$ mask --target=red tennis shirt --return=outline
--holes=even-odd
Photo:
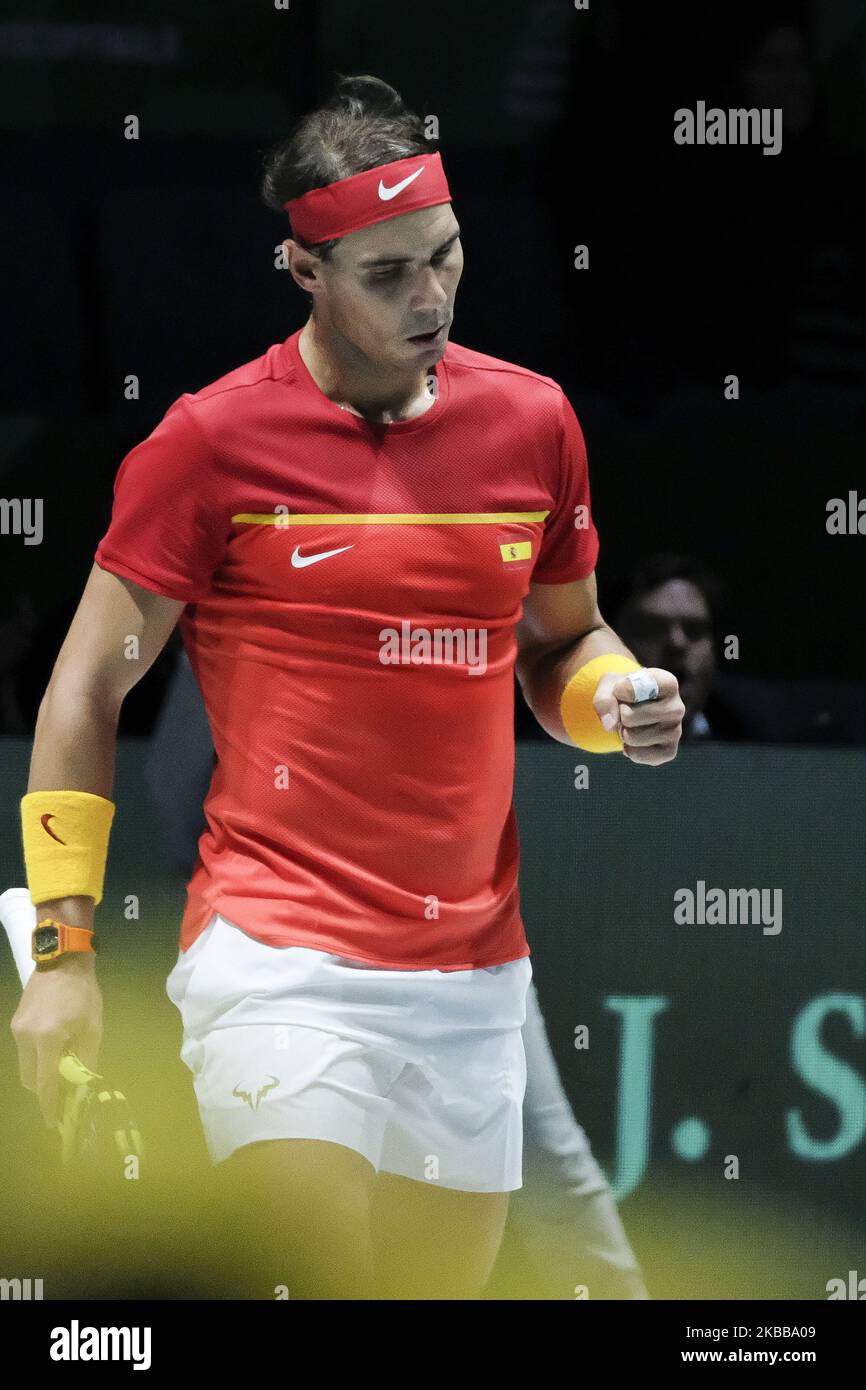
[[[517,826],[513,807],[515,627],[530,583],[568,583],[585,577],[594,569],[599,543],[591,517],[585,444],[575,413],[555,380],[450,342],[436,368],[436,398],[424,414],[391,424],[371,424],[324,396],[299,354],[299,330],[255,360],[173,403],[152,433],[125,456],[116,475],[111,522],[94,555],[100,567],[187,605],[180,619],[182,637],[206,704],[217,757],[180,933],[180,949],[188,949],[216,911],[249,934],[273,946],[298,945],[392,968],[454,970],[498,965],[530,954],[519,909]]]

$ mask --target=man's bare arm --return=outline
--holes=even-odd
[[[144,675],[164,647],[184,607],[183,602],[155,594],[94,564],[39,708],[27,790],[82,790],[112,799],[119,713],[126,694]],[[46,1124],[56,1124],[59,1100],[58,1062],[65,1048],[72,1047],[87,1066],[95,1070],[102,1031],[102,1007],[93,953],[70,953],[30,977],[10,1026],[18,1048],[21,1083],[38,1094]],[[52,916],[70,925],[93,929],[94,899],[88,895],[36,902],[40,916]]]
[[[151,592],[94,564],[39,708],[27,791],[62,789],[88,791],[111,800],[115,764],[118,718],[124,697],[151,667],[164,647],[185,606],[183,602]],[[89,897],[35,904],[44,915],[55,915],[71,925],[92,926],[93,900]]]
[[[602,617],[597,604],[596,578],[594,572],[582,580],[558,585],[531,584],[517,629],[518,655],[516,669],[525,699],[541,726],[556,740],[574,746],[564,726],[559,708],[563,690],[574,673],[595,657],[611,653],[636,659]],[[633,685],[620,674],[601,675],[592,702],[602,726],[619,734],[625,755],[633,762],[656,766],[675,757],[681,735],[684,709],[674,674],[657,668],[649,668],[659,688],[657,700],[636,705]]]
[[[523,616],[516,630],[518,649],[516,671],[524,697],[540,725],[557,741],[574,746],[561,721],[560,698],[564,685],[579,668],[594,657],[613,652],[629,657],[633,655],[604,621],[598,608],[596,578],[594,571],[584,579],[566,584],[531,584],[523,606]]]

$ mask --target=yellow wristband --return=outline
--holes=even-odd
[[[114,802],[96,794],[71,790],[29,792],[21,800],[22,834],[28,886],[33,904],[76,896],[91,896],[97,905],[102,898],[109,834],[115,810]]]
[[[565,730],[576,746],[593,753],[606,753],[622,750],[623,744],[616,731],[605,731],[592,702],[601,675],[612,672],[624,674],[643,669],[635,660],[616,653],[606,653],[592,659],[574,673],[564,688],[560,701],[560,713]]]

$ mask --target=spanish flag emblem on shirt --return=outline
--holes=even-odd
[[[498,532],[496,538],[502,563],[510,569],[523,569],[530,568],[533,562],[533,541],[527,527],[514,526]]]
[[[530,541],[522,541],[518,542],[510,542],[500,543],[500,551],[504,562],[506,563],[530,558],[532,553],[532,545]]]

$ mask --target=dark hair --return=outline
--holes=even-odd
[[[374,75],[338,76],[331,97],[300,120],[288,137],[267,151],[263,158],[262,196],[267,206],[285,216],[284,203],[311,190],[398,159],[433,151],[438,143],[425,137],[422,119],[405,105],[399,92]],[[311,245],[293,233],[293,239],[326,262],[340,237]]]
[[[612,595],[612,611],[619,617],[636,601],[648,593],[673,580],[680,579],[694,584],[704,596],[713,621],[717,619],[723,595],[721,582],[699,558],[688,554],[671,552],[658,552],[638,562]]]

